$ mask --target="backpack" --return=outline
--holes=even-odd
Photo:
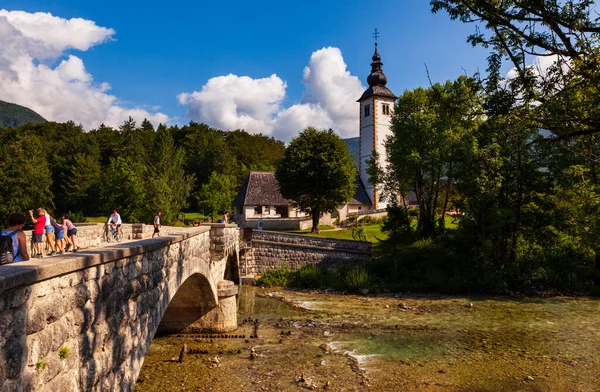
[[[7,235],[3,234],[0,237],[0,265],[12,263],[14,260],[16,255],[13,254],[13,237],[19,232],[15,229],[12,233]]]

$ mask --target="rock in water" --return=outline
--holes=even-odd
[[[187,355],[188,348],[187,344],[184,344],[181,349],[180,352],[178,362],[182,363],[185,359],[186,353]]]

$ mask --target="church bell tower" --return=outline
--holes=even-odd
[[[379,164],[384,170],[387,166],[387,159],[384,144],[387,136],[391,134],[391,117],[397,97],[386,87],[387,78],[383,72],[381,58],[378,52],[378,45],[376,41],[371,66],[371,72],[367,79],[369,87],[358,100],[360,106],[359,116],[360,120],[359,167],[360,177],[372,202],[372,209],[383,209],[387,208],[387,203],[380,200],[379,190],[377,186],[368,182],[367,165],[367,160],[371,159],[373,150],[379,154]]]

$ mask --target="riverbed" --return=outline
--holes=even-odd
[[[228,334],[180,334],[156,337],[151,345],[136,384],[136,391],[288,391],[311,390],[358,391],[600,391],[600,300],[593,298],[548,298],[423,295],[352,295],[260,288],[244,286],[239,301],[238,330]],[[184,362],[177,361],[183,344],[189,348]]]

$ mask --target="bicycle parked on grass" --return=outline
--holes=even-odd
[[[358,223],[358,218],[355,222],[354,226],[352,228],[352,238],[356,241],[367,241],[366,233],[363,225]]]

